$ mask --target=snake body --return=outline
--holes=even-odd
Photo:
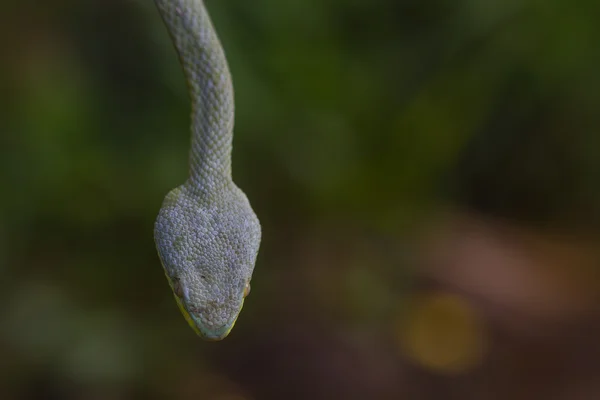
[[[248,293],[261,238],[260,224],[245,194],[233,182],[231,176],[231,158],[234,118],[234,103],[232,83],[224,52],[202,0],[154,0],[177,51],[185,76],[192,104],[191,121],[191,149],[189,159],[189,176],[186,182],[168,193],[156,219],[154,234],[156,246],[166,275],[181,311],[192,328],[203,338],[209,340],[220,340],[227,336],[233,327]]]

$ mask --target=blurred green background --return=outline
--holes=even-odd
[[[152,243],[153,222],[165,194],[186,179],[189,103],[177,57],[151,0],[55,1],[3,2],[0,11],[0,182],[0,399],[463,399],[600,399],[599,293],[600,163],[600,57],[597,1],[531,0],[304,0],[206,1],[228,56],[236,91],[236,124],[233,161],[234,179],[247,194],[263,225],[263,240],[248,300],[232,334],[222,343],[204,343],[197,338],[178,312]]]

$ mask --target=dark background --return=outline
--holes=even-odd
[[[223,343],[204,343],[194,335],[178,311],[160,265],[153,243],[153,222],[166,192],[184,181],[187,171],[189,101],[175,52],[151,0],[2,1],[0,21],[0,399],[204,399],[209,400],[318,399],[600,399],[599,293],[600,163],[600,57],[597,1],[535,0],[304,0],[206,1],[228,56],[236,91],[236,124],[233,161],[234,179],[247,194],[263,225],[263,240],[248,300],[233,332]]]

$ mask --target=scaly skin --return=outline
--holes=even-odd
[[[245,195],[231,180],[231,159],[234,113],[233,89],[230,75],[223,50],[202,0],[154,0],[179,55],[186,79],[192,104],[190,167],[189,178],[185,183],[167,194],[155,224],[155,242],[166,275],[181,310],[191,327],[203,338],[209,340],[220,340],[227,336],[233,327],[250,287],[250,282],[261,238],[260,224]]]

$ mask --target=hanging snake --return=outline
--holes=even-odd
[[[200,337],[207,340],[220,340],[226,337],[233,327],[250,290],[250,282],[261,239],[261,229],[259,221],[252,209],[244,192],[233,183],[231,175],[231,158],[234,118],[234,100],[232,83],[224,52],[202,0],[154,0],[177,51],[185,76],[192,105],[191,118],[191,147],[189,159],[189,174],[187,182],[167,193],[155,223],[154,236],[161,263],[180,309],[189,324]]]

